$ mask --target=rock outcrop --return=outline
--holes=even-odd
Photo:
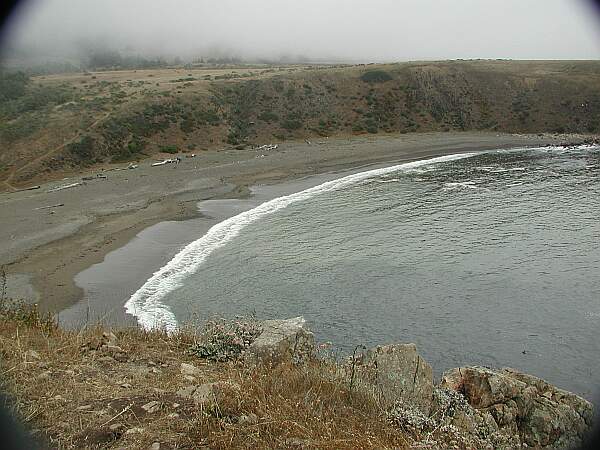
[[[308,360],[314,354],[315,346],[314,334],[307,330],[305,326],[306,321],[302,316],[285,320],[267,320],[262,323],[262,332],[252,343],[249,347],[246,352],[247,357],[255,359],[267,364],[275,365],[287,360],[290,360],[295,363],[302,363]]]
[[[476,414],[490,414],[499,430],[505,434],[517,435],[526,444],[533,447],[572,448],[580,443],[592,425],[593,407],[591,403],[576,395],[557,388],[539,378],[510,369],[494,370],[482,367],[463,367],[450,370],[442,376],[441,386],[462,394],[470,405],[476,410]]]
[[[450,445],[459,448],[477,448],[510,449],[523,447],[568,449],[577,446],[591,429],[593,408],[591,403],[576,395],[557,388],[539,378],[510,369],[494,370],[482,367],[463,367],[450,370],[443,374],[440,384],[434,385],[431,366],[419,355],[414,344],[393,344],[373,348],[353,359],[350,368],[353,387],[372,394],[378,399],[390,422],[415,435],[415,443],[420,442],[423,435],[427,435],[432,448],[445,448]]]
[[[392,344],[375,347],[351,358],[350,364],[343,367],[339,372],[352,389],[374,397],[390,422],[413,436],[415,445],[427,445],[431,448],[485,448],[505,450],[524,447],[565,449],[577,446],[591,429],[593,408],[591,403],[573,394],[557,388],[539,378],[507,368],[498,370],[481,367],[461,367],[444,372],[440,384],[434,384],[432,367],[419,355],[415,344]],[[307,329],[303,316],[284,320],[268,320],[261,323],[257,333],[241,353],[249,361],[273,366],[286,362],[302,365],[315,356],[315,336]],[[223,382],[196,384],[199,369],[189,363],[182,363],[180,369],[182,376],[193,384],[177,391],[177,395],[204,407],[215,406],[223,392],[234,393],[239,387]],[[247,417],[240,421],[251,423],[255,418]]]
[[[432,405],[433,389],[433,374],[431,366],[418,354],[415,344],[395,344],[391,345],[378,346],[366,352],[359,361],[356,372],[358,381],[371,386],[379,397],[384,408],[388,408],[399,402],[412,405],[424,414],[429,414]]]

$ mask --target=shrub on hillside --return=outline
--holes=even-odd
[[[162,145],[164,146],[160,146],[160,151],[165,153],[174,154],[178,153],[178,149],[177,146],[173,145]]]
[[[264,112],[259,115],[258,118],[259,119],[263,121],[268,123],[275,122],[279,120],[279,116],[276,113],[268,111],[270,112]]]
[[[388,72],[381,70],[372,70],[368,71],[361,75],[361,80],[368,83],[379,83],[388,81],[394,79]]]
[[[39,118],[33,117],[29,114],[27,114],[7,123],[0,123],[0,136],[5,142],[11,143],[27,137],[31,135],[43,126],[43,120]]]
[[[81,160],[91,160],[94,155],[94,149],[95,141],[90,135],[84,135],[79,141],[73,142],[67,145],[67,149],[71,154],[75,156]]]
[[[283,128],[289,130],[297,130],[303,127],[303,123],[300,120],[296,119],[287,119],[281,122],[282,129]]]
[[[22,72],[8,73],[0,72],[0,102],[17,99],[25,94],[25,88],[30,79]]]

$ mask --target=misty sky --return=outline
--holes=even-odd
[[[173,56],[194,57],[216,52],[249,58],[291,56],[301,55],[310,58],[376,61],[471,58],[560,59],[600,59],[600,16],[583,0],[257,0],[30,0],[15,15],[5,41],[9,47],[26,48],[44,56],[76,56],[93,47],[135,52],[148,56]]]

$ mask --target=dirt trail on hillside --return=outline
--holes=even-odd
[[[84,135],[82,134],[89,132],[94,129],[111,115],[110,112],[97,119],[85,130],[78,130],[74,136],[66,141],[62,144],[52,149],[21,166],[12,170],[3,182],[10,190],[16,190],[19,189],[12,184],[15,176],[20,172],[38,163],[64,149],[67,145],[71,144]]]

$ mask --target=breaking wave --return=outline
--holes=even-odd
[[[357,173],[292,194],[276,198],[221,222],[211,227],[207,233],[181,250],[173,259],[155,273],[129,299],[125,305],[126,312],[136,317],[140,325],[146,329],[164,329],[169,332],[176,331],[178,323],[169,306],[160,301],[169,293],[182,286],[184,280],[197,271],[200,265],[217,249],[223,246],[237,235],[248,225],[263,217],[274,213],[290,205],[324,193],[340,189],[372,177],[383,175],[400,170],[411,170],[426,165],[462,159],[476,155],[478,153],[463,153],[454,155],[443,156]]]

